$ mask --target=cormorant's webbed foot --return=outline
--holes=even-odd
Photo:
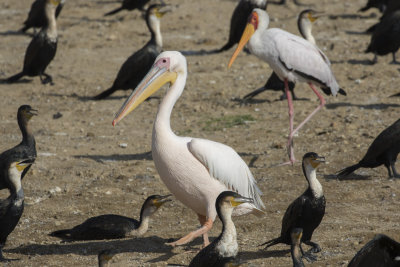
[[[43,85],[44,84],[50,83],[50,85],[54,85],[52,78],[49,74],[43,73],[44,74],[40,75],[40,79]],[[42,76],[42,75],[46,77],[44,79]]]
[[[321,247],[316,243],[309,240],[310,241],[304,241],[304,243],[310,246],[312,246],[312,249],[311,247],[310,252],[315,253],[317,253],[321,251]]]
[[[304,252],[302,247],[300,243],[300,249],[302,254],[302,258],[306,259],[307,261],[311,263],[317,260],[317,257],[314,255],[309,251],[306,253]]]
[[[391,63],[389,64],[400,64],[400,62],[397,61],[396,58],[394,51],[392,54],[393,59]]]

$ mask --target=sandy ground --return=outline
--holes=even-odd
[[[148,195],[168,193],[155,168],[151,156],[151,131],[159,100],[155,99],[145,103],[113,129],[110,122],[129,92],[118,91],[110,100],[98,102],[88,101],[85,97],[94,95],[110,86],[124,60],[148,41],[149,34],[139,12],[122,12],[112,17],[103,18],[104,13],[119,5],[113,2],[67,1],[58,21],[59,43],[57,54],[47,71],[53,76],[55,86],[41,85],[39,78],[26,78],[24,82],[11,85],[1,84],[0,115],[0,152],[18,143],[21,137],[16,120],[16,110],[22,104],[30,104],[41,113],[30,122],[37,141],[38,159],[23,183],[26,196],[26,208],[18,226],[10,236],[4,251],[7,257],[20,259],[5,266],[95,266],[97,252],[105,248],[115,248],[121,252],[112,259],[112,266],[164,266],[168,264],[188,264],[195,253],[183,253],[190,249],[199,250],[201,243],[199,238],[188,246],[172,249],[164,244],[169,238],[179,238],[198,226],[196,214],[177,201],[169,202],[154,217],[149,231],[141,238],[106,241],[64,243],[48,235],[51,231],[71,227],[92,216],[113,213],[138,218],[141,203]],[[327,97],[327,105],[294,137],[296,157],[300,159],[305,152],[314,151],[326,157],[327,164],[319,168],[318,176],[324,188],[327,201],[326,215],[312,238],[323,247],[317,261],[308,266],[345,266],[358,250],[377,233],[384,233],[400,241],[399,225],[400,181],[387,179],[386,168],[362,169],[349,179],[338,181],[331,176],[338,170],[359,160],[377,134],[398,118],[400,99],[387,97],[398,92],[399,66],[389,64],[391,56],[380,57],[376,65],[368,64],[373,55],[363,53],[371,37],[358,34],[377,21],[376,10],[361,14],[355,13],[366,1],[302,0],[336,17],[325,17],[315,22],[314,33],[317,43],[332,61],[332,67],[339,83],[348,93],[347,97]],[[187,57],[189,73],[186,89],[176,105],[171,119],[172,127],[177,134],[206,138],[224,143],[234,148],[251,167],[261,189],[267,206],[265,218],[248,217],[236,219],[241,259],[248,261],[248,266],[291,266],[289,246],[278,245],[265,252],[256,245],[279,235],[282,217],[287,207],[307,187],[299,163],[294,166],[270,167],[286,160],[285,144],[288,132],[287,102],[279,100],[280,92],[266,92],[247,105],[240,105],[234,100],[263,85],[271,71],[267,64],[251,55],[240,54],[230,71],[226,67],[233,50],[216,55]],[[227,39],[230,17],[237,1],[220,0],[170,0],[175,10],[161,19],[165,50],[209,50],[222,46]],[[30,37],[3,33],[0,38],[0,78],[19,72]],[[19,29],[26,17],[31,1],[2,0],[0,4],[0,33]],[[296,17],[301,8],[289,1],[286,7],[270,5],[271,26],[282,28],[297,34]],[[295,102],[295,123],[299,122],[318,105],[318,100],[306,84],[299,84],[296,93],[309,100]],[[235,126],[229,123],[229,117],[252,116],[253,121]],[[219,234],[222,224],[217,220],[211,232],[211,238]],[[54,119],[53,114],[62,113],[62,118]],[[6,197],[6,192],[0,192],[0,197]],[[156,96],[163,96],[163,89]]]

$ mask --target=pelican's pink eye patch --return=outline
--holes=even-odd
[[[155,64],[155,66],[156,66],[160,68],[166,67],[167,69],[170,65],[170,58],[162,58],[158,60]]]

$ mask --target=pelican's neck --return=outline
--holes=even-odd
[[[316,45],[315,39],[314,38],[312,34],[312,25],[311,21],[306,18],[300,18],[298,21],[298,28],[300,33],[303,37],[305,39],[311,43],[315,45]]]
[[[303,162],[303,170],[304,174],[306,177],[313,195],[315,196],[313,197],[319,198],[323,196],[323,191],[322,186],[318,180],[316,176],[316,168],[314,168],[309,164],[304,164]]]
[[[227,208],[222,211],[219,215],[222,222],[223,226],[222,232],[217,246],[219,252],[221,256],[226,257],[234,257],[237,255],[238,251],[237,236],[236,229],[231,217],[233,209],[231,208]]]
[[[160,19],[158,18],[154,15],[150,15],[148,20],[147,21],[147,25],[151,33],[151,38],[150,42],[155,42],[156,45],[160,47],[163,45],[161,32],[160,27]]]
[[[47,25],[46,30],[48,38],[52,41],[55,42],[57,38],[57,34],[56,19],[55,14],[56,6],[50,3],[47,3],[45,7],[45,13],[48,24]]]
[[[183,72],[179,73],[176,80],[167,90],[166,94],[161,102],[157,113],[156,118],[154,125],[153,135],[158,133],[161,131],[165,132],[166,131],[173,134],[170,124],[170,119],[173,107],[181,95],[185,86],[187,74],[186,68]]]

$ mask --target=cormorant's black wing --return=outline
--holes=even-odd
[[[282,225],[281,234],[282,242],[284,242],[287,244],[291,244],[291,232],[293,228],[298,227],[297,224],[298,221],[302,215],[304,206],[306,201],[307,201],[307,197],[303,194],[291,203],[287,209],[282,220]]]
[[[363,158],[360,162],[367,163],[371,162],[371,163],[375,162],[377,157],[389,149],[399,144],[400,142],[400,119],[394,123],[379,134],[370,146],[367,152]]]
[[[400,260],[395,258],[400,256],[400,244],[387,236],[382,234],[380,234],[375,236],[375,238],[368,242],[354,257],[349,264],[348,267],[363,267],[367,266],[382,267],[400,267]]]
[[[189,267],[214,267],[225,266],[224,264],[232,261],[232,258],[225,258],[220,255],[217,250],[217,244],[220,239],[220,237],[216,239],[210,244],[206,247],[201,250],[192,260],[189,265]]]

